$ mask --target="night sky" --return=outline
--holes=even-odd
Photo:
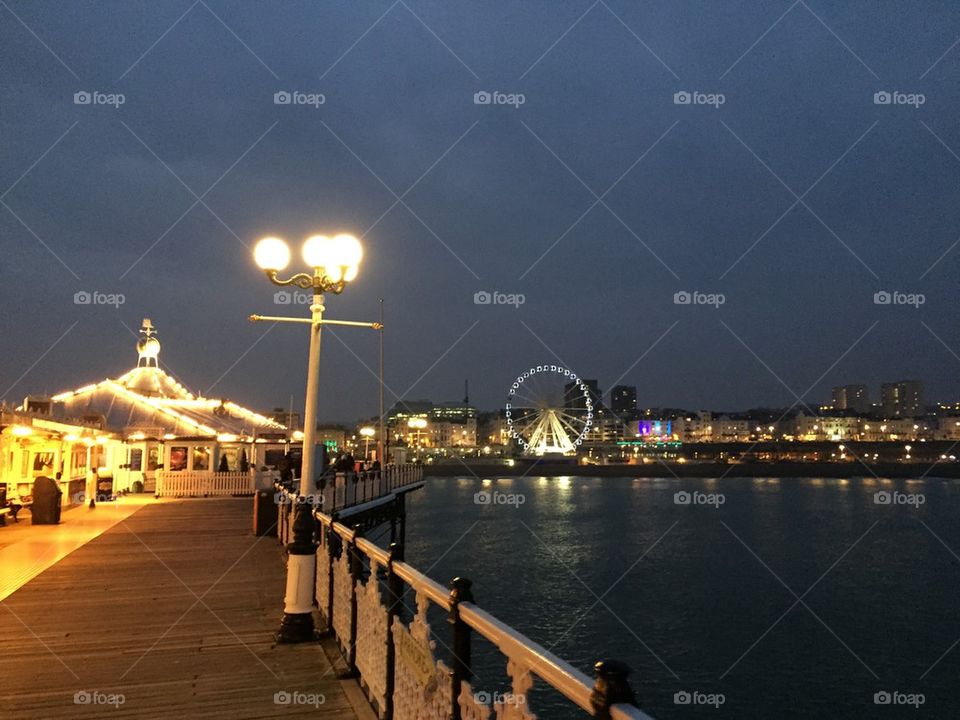
[[[363,235],[366,254],[356,281],[326,305],[332,318],[374,321],[385,297],[388,406],[399,397],[458,400],[469,377],[472,401],[482,408],[502,407],[512,380],[530,364],[559,361],[608,390],[616,382],[637,385],[640,405],[727,409],[823,402],[833,384],[867,382],[876,401],[881,381],[921,378],[930,400],[960,400],[960,333],[957,280],[960,263],[960,84],[960,5],[953,3],[621,0],[306,2],[46,2],[0,1],[0,298],[0,396],[17,403],[28,393],[60,391],[121,373],[135,363],[133,333],[146,315],[160,329],[162,363],[193,390],[263,408],[302,402],[308,336],[303,326],[250,324],[246,316],[307,310],[273,302],[276,290],[252,263],[252,245],[268,232],[290,239],[299,271],[299,245],[309,233],[347,231]],[[324,330],[320,417],[344,421],[376,412],[377,341],[371,330]],[[522,306],[474,304],[479,290],[524,295]],[[674,304],[681,291],[723,295],[723,306]],[[474,103],[475,92],[522,93],[523,105]],[[274,104],[275,92],[323,94],[323,104]],[[922,294],[923,305],[874,303],[879,291]],[[123,105],[74,103],[77,92],[123,94]],[[125,296],[119,307],[73,302],[84,291]],[[675,104],[676,92],[722,94],[722,104]],[[875,105],[875,93],[896,91],[900,101]]]

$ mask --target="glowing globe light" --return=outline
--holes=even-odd
[[[259,241],[255,247],[254,252],[254,257],[255,261],[259,267],[265,270],[271,270],[278,271],[283,269],[289,264],[290,258],[290,250],[286,243],[281,239],[274,237],[268,237]]]
[[[316,268],[325,268],[333,255],[333,241],[329,237],[322,235],[315,235],[308,238],[303,245],[302,254],[304,260],[308,266]]]

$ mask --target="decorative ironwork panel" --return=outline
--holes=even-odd
[[[394,704],[394,720],[447,720],[450,714],[451,702],[451,671],[440,661],[436,661],[433,653],[435,644],[430,638],[430,627],[426,621],[426,614],[430,600],[418,591],[417,596],[418,610],[408,629],[400,622],[395,622],[392,628],[396,650]]]
[[[512,682],[512,692],[497,699],[495,706],[497,720],[536,720],[536,716],[529,710],[527,694],[533,685],[533,677],[528,666],[517,662],[512,659],[508,659],[507,672]]]
[[[491,720],[491,708],[486,704],[483,692],[477,693],[473,690],[469,682],[465,681],[461,683],[461,692],[458,698],[458,702],[461,712],[461,716],[462,720]]]
[[[370,575],[366,583],[357,585],[357,624],[356,665],[372,699],[376,704],[382,716],[386,703],[387,679],[387,636],[390,619],[387,607],[382,603],[377,573],[378,565],[372,557],[370,563]]]
[[[329,540],[326,534],[326,529],[321,526],[320,533],[320,544],[317,549],[316,558],[316,572],[315,597],[328,625],[331,623],[331,618],[327,618],[329,590],[330,581],[329,574],[330,550]]]
[[[333,605],[333,628],[343,647],[348,648],[351,636],[351,605],[352,583],[348,545],[344,542],[339,559],[334,557],[333,566],[334,600]]]

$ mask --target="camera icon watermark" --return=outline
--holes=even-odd
[[[105,93],[98,91],[79,91],[74,93],[73,99],[74,105],[100,105],[111,106],[117,109],[126,102],[125,94],[119,93]]]
[[[299,91],[287,91],[283,90],[274,93],[273,97],[273,101],[275,105],[309,106],[317,109],[326,102],[325,94],[319,93],[306,93]]]
[[[474,494],[473,500],[475,505],[503,505],[512,506],[516,508],[525,503],[525,495],[518,493],[504,493],[497,490],[493,491],[483,490]]]
[[[312,303],[313,299],[312,295],[304,293],[287,290],[279,290],[274,293],[273,300],[274,304],[281,305],[308,305]]]
[[[473,101],[475,105],[506,105],[511,106],[517,109],[526,102],[526,96],[522,93],[506,93],[499,91],[479,91],[473,94]]]
[[[75,293],[73,297],[73,301],[75,305],[108,305],[117,308],[125,303],[125,295],[118,293],[106,293],[99,291],[90,291],[82,290]]]
[[[698,491],[679,491],[674,494],[673,500],[675,505],[680,505],[709,506],[716,509],[725,504],[725,495],[721,493],[705,493]]]
[[[311,706],[318,708],[325,703],[325,695],[318,693],[311,693],[307,692],[282,690],[274,693],[273,698],[274,705],[301,706]]]
[[[478,691],[474,693],[474,699],[478,704],[507,707],[524,705],[526,702],[526,696],[512,693]]]
[[[73,700],[75,705],[113,706],[114,708],[118,708],[126,702],[125,695],[120,693],[107,693],[95,690],[92,691],[82,690],[74,693]]]
[[[925,504],[925,495],[921,493],[905,493],[898,491],[879,491],[874,493],[873,497],[873,501],[875,505],[896,506],[908,506],[916,509]]]
[[[509,305],[517,309],[526,302],[525,295],[520,293],[505,293],[498,291],[491,292],[483,290],[475,292],[473,298],[474,304],[479,305]]]
[[[922,93],[906,93],[898,91],[879,91],[874,93],[873,98],[874,105],[902,105],[911,106],[917,109],[926,102],[926,96]]]
[[[677,305],[694,305],[711,306],[717,309],[726,302],[726,296],[722,293],[706,293],[698,291],[684,291],[675,292],[673,296],[673,302]]]
[[[873,701],[875,705],[885,705],[912,706],[915,710],[925,703],[925,695],[922,693],[907,693],[896,690],[891,691],[879,691],[873,694]]]
[[[682,690],[674,693],[673,699],[675,705],[696,706],[711,706],[716,709],[725,703],[726,699],[724,693],[706,693],[696,690]]]
[[[710,106],[717,109],[726,102],[725,95],[721,93],[706,93],[698,91],[679,91],[674,93],[672,102],[676,105],[701,105]]]
[[[919,293],[908,293],[895,290],[893,291],[882,290],[874,293],[873,298],[874,304],[879,305],[911,306],[917,309],[926,302],[925,294]]]

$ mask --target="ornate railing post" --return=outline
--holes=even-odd
[[[356,543],[356,539],[360,534],[360,525],[353,526],[354,536],[348,543],[345,550],[348,554],[350,577],[350,634],[347,661],[350,673],[354,676],[358,675],[356,663],[357,651],[356,647],[358,634],[357,621],[358,616],[357,597],[357,586],[362,567],[361,555]]]
[[[595,682],[591,697],[595,717],[601,720],[610,720],[610,709],[612,705],[619,704],[637,705],[635,696],[626,679],[630,672],[630,668],[624,663],[615,660],[597,661],[594,666],[595,676]]]
[[[461,715],[459,699],[463,682],[471,680],[471,628],[461,620],[459,612],[459,603],[464,602],[474,602],[471,589],[472,583],[469,579],[457,577],[450,582],[450,608],[447,622],[451,625],[452,633],[452,649],[451,694],[452,700],[450,714],[450,720],[461,720]]]

